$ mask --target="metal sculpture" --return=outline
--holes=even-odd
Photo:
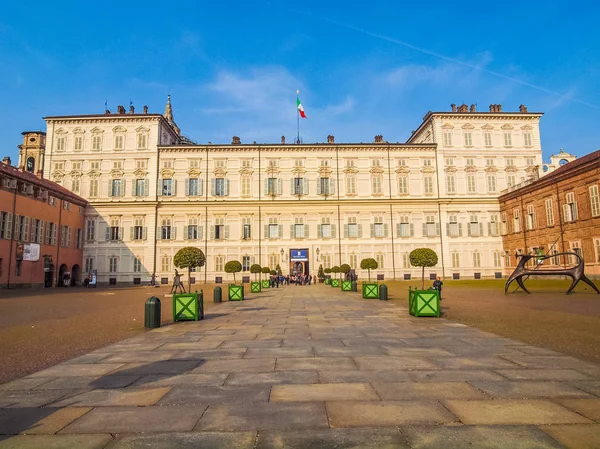
[[[577,253],[571,252],[566,252],[550,255],[517,255],[520,259],[514,271],[508,279],[505,285],[505,295],[512,281],[516,281],[520,288],[529,294],[530,293],[523,284],[522,276],[528,276],[555,275],[565,275],[571,277],[573,281],[566,294],[570,293],[581,280],[590,286],[600,295],[600,291],[590,279],[585,276],[584,271],[584,261]],[[562,255],[575,256],[578,260],[578,264],[570,268],[558,269],[531,270],[524,266],[531,260],[535,258],[539,262],[551,258],[556,257]]]
[[[180,292],[181,293],[186,293],[185,287],[184,287],[182,282],[181,281],[181,275],[179,274],[177,269],[175,269],[175,274],[173,283],[170,294],[174,292],[177,293],[179,288]]]

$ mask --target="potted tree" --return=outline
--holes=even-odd
[[[340,287],[340,281],[338,277],[334,277],[331,281],[331,286],[334,287]],[[335,274],[339,274],[340,272],[340,267],[338,266],[334,266],[331,268],[331,272]]]
[[[266,279],[261,281],[262,283],[262,289],[269,288],[270,286],[270,282],[268,278]],[[268,267],[262,267],[261,272],[268,275],[270,272],[270,268]]]
[[[260,277],[258,282],[257,280],[256,282],[256,275],[258,274],[260,275],[262,271],[262,267],[258,264],[253,264],[250,268],[250,272],[255,275],[255,281],[251,282],[251,292],[254,293],[261,292],[261,286]]]
[[[325,281],[324,281],[326,285],[330,285],[331,283],[331,277],[329,276],[331,272],[331,268],[326,268],[325,267],[324,272],[326,276]]]
[[[176,268],[188,268],[188,291],[191,291],[191,269],[195,267],[200,267],[204,266],[205,262],[205,256],[203,252],[198,248],[194,247],[183,247],[174,255],[173,262]]]
[[[368,282],[362,284],[362,290],[363,298],[367,299],[370,298],[378,298],[379,294],[379,289],[377,283],[371,283],[370,278],[370,271],[376,269],[377,269],[378,265],[376,260],[372,258],[366,258],[362,260],[361,259],[360,268],[368,271]]]
[[[226,273],[232,273],[234,278],[234,283],[228,285],[228,297],[229,301],[240,301],[244,299],[243,285],[237,285],[236,283],[235,274],[242,271],[242,266],[240,262],[236,260],[233,260],[226,263],[224,268]]]
[[[344,274],[344,279],[342,279],[341,283],[342,291],[352,291],[352,284],[351,280],[346,280],[346,278],[351,269],[350,265],[346,264],[342,264],[340,267],[340,271]]]
[[[411,315],[417,316],[431,316],[440,317],[440,305],[439,290],[424,290],[424,267],[434,267],[438,262],[438,256],[432,249],[426,248],[418,248],[409,253],[409,258],[411,265],[422,268],[422,290],[409,288],[409,311]]]
[[[320,283],[323,283],[325,278],[325,275],[324,271],[322,263],[321,265],[320,263],[317,275],[318,278]]]

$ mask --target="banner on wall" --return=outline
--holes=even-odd
[[[40,245],[36,243],[31,243],[27,244],[23,244],[23,259],[21,260],[28,261],[38,261],[40,258]]]
[[[292,250],[291,251],[291,260],[294,261],[308,261],[307,250],[305,249],[294,249]]]

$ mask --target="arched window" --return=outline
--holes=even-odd
[[[35,168],[35,158],[33,157],[29,157],[26,162],[26,171],[33,173]]]

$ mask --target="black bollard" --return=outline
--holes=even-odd
[[[148,299],[145,304],[145,328],[157,328],[161,326],[161,304],[158,298],[153,296]]]

